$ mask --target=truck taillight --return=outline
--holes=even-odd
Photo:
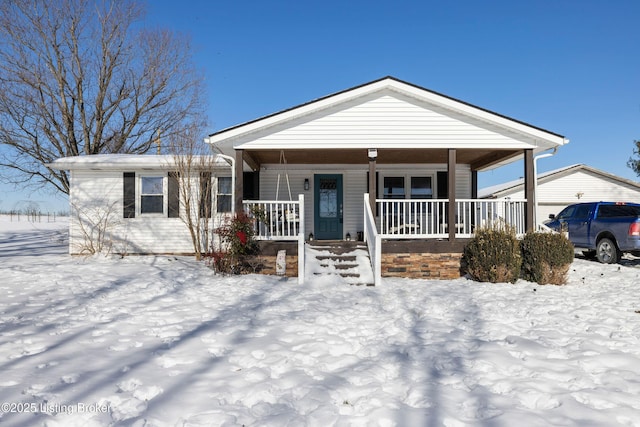
[[[629,228],[629,235],[632,236],[640,236],[640,222],[635,222],[631,224]]]

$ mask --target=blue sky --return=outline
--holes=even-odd
[[[196,0],[192,1],[149,0],[147,25],[171,28],[191,35],[197,64],[203,71],[208,82],[209,118],[213,132],[389,75],[561,134],[571,141],[553,157],[539,161],[540,172],[581,162],[637,182],[638,177],[625,165],[633,150],[633,139],[640,139],[640,36],[637,24],[640,14],[640,2],[633,0],[448,1],[406,1],[382,2],[360,1],[244,1]],[[479,175],[480,188],[518,178],[524,173],[521,163]],[[46,200],[47,194],[17,194],[17,198]],[[1,201],[0,208],[10,208],[8,201]],[[51,203],[64,206],[64,198]]]

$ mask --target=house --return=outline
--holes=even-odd
[[[547,172],[538,175],[536,194],[538,202],[537,217],[540,222],[547,220],[550,214],[556,214],[570,204],[581,202],[613,201],[640,203],[640,183],[623,178],[583,164],[576,164]],[[520,179],[479,190],[479,197],[489,199],[515,198],[516,199],[524,197],[524,180]]]
[[[459,278],[462,249],[477,225],[498,220],[513,224],[521,234],[534,227],[534,156],[568,143],[563,136],[392,77],[387,77],[211,134],[206,141],[225,154],[235,158],[235,180],[234,202],[237,210],[260,210],[267,219],[257,232],[264,249],[286,248],[291,256],[304,257],[304,242],[310,240],[340,240],[362,236],[366,242],[377,284],[383,276]],[[477,198],[477,173],[506,164],[524,158],[525,189],[521,198],[487,200]]]
[[[192,209],[198,209],[206,219],[211,230],[233,211],[233,171],[228,160],[222,156],[204,156],[192,159],[194,165],[205,165],[201,167],[183,168],[179,165],[176,157],[171,155],[105,154],[60,158],[49,165],[53,168],[70,171],[70,191],[69,198],[71,209],[69,236],[69,254],[88,254],[100,249],[126,254],[193,254],[194,248],[189,231],[184,221],[185,198],[180,195],[188,188],[194,188]],[[192,176],[187,180],[179,175],[180,170],[189,171]]]

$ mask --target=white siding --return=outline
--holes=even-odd
[[[71,190],[70,253],[79,254],[85,244],[84,236],[98,219],[105,218],[108,223],[107,231],[115,253],[193,253],[193,247],[187,227],[181,218],[169,218],[164,215],[139,215],[139,191],[136,192],[136,205],[138,211],[135,218],[123,218],[123,171],[71,171]],[[135,171],[137,186],[139,176],[157,173],[148,171]],[[218,225],[221,220],[217,218],[212,225]],[[166,176],[167,172],[158,172]],[[181,213],[185,212],[182,205]]]
[[[305,148],[322,148],[337,146],[344,148],[395,147],[401,146],[405,148],[420,147],[434,147],[457,148],[469,147],[514,148],[527,148],[532,141],[525,141],[522,136],[491,124],[432,105],[426,104],[395,92],[387,91],[385,95],[378,93],[357,101],[339,105],[339,109],[333,108],[302,117],[275,128],[268,128],[250,136],[245,145],[240,145],[236,148],[254,149],[265,148],[299,148],[302,141]]]

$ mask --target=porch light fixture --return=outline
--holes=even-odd
[[[310,179],[306,178],[304,180],[304,190],[307,191],[309,190],[310,182],[309,184],[309,180]]]
[[[377,157],[377,149],[373,148],[375,149],[368,149],[368,156],[369,160],[375,160]]]

